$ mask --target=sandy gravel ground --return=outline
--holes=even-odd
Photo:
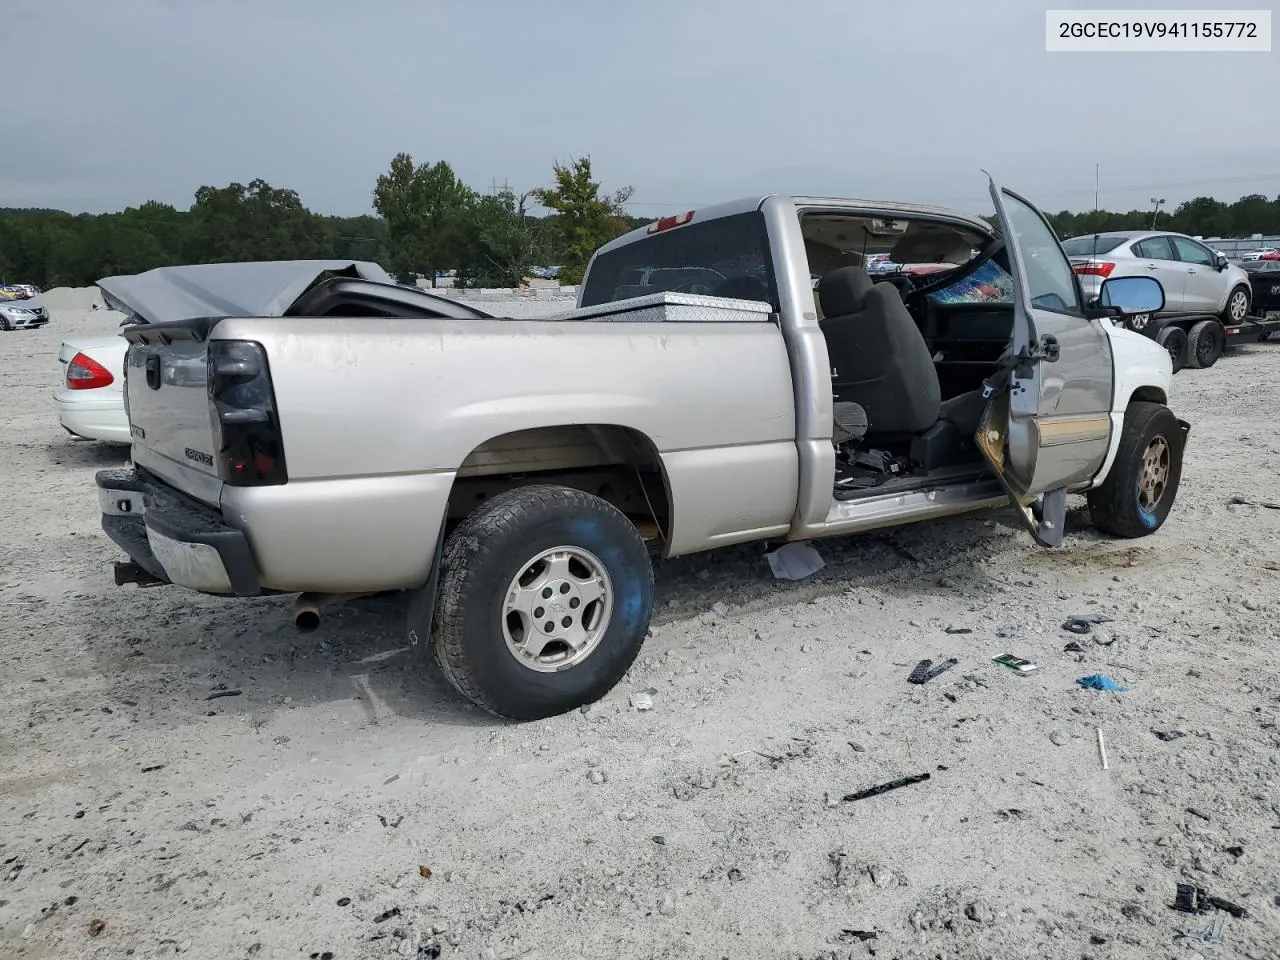
[[[0,624],[0,958],[433,958],[1062,958],[1280,958],[1280,701],[1275,586],[1280,560],[1279,344],[1244,348],[1210,370],[1179,373],[1173,407],[1194,424],[1181,494],[1170,523],[1155,538],[1129,543],[1098,538],[1078,509],[1064,550],[1041,551],[1002,514],[819,544],[828,566],[808,582],[777,584],[756,545],[665,563],[659,569],[658,623],[630,677],[590,710],[530,725],[506,725],[462,703],[440,676],[409,659],[396,606],[372,601],[340,610],[311,635],[293,631],[287,599],[215,600],[171,588],[115,588],[109,571],[118,554],[99,530],[93,471],[126,462],[126,451],[66,438],[51,411],[59,339],[111,330],[110,316],[58,308],[44,330],[0,335]],[[1175,884],[1188,881],[1247,909],[1247,918],[1173,911]],[[957,657],[959,665],[923,687],[905,682],[917,659]],[[923,772],[932,778],[871,799],[843,803],[845,794]],[[1131,689],[1122,694],[1080,690],[1075,679],[1104,672]],[[1092,612],[1115,618],[1078,637],[1061,629],[1066,617]],[[991,662],[1007,651],[1041,666],[1024,677]],[[652,689],[652,711],[632,709],[631,694]],[[1104,732],[1110,769],[1101,766],[1095,730]],[[517,305],[520,311],[563,309],[553,301]]]

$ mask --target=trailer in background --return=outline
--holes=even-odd
[[[1184,367],[1197,368],[1211,368],[1223,354],[1232,346],[1280,338],[1280,317],[1247,317],[1241,323],[1225,325],[1219,316],[1208,314],[1160,316],[1140,315],[1128,318],[1127,326],[1164,346],[1170,355],[1175,373]]]

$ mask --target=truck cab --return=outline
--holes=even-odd
[[[957,211],[912,204],[814,197],[766,196],[667,217],[600,248],[589,265],[577,299],[580,308],[661,292],[681,295],[693,289],[679,280],[696,267],[722,279],[711,295],[768,304],[770,313],[759,320],[775,325],[786,345],[794,399],[795,451],[773,449],[778,464],[762,466],[765,473],[782,473],[784,461],[795,463],[796,507],[784,535],[795,540],[831,536],[995,506],[1013,500],[1035,539],[1048,547],[1062,543],[1066,496],[1100,487],[1119,448],[1126,413],[1134,400],[1165,404],[1172,371],[1160,351],[1116,322],[1124,315],[1164,301],[1159,284],[1147,278],[1110,284],[1095,303],[1087,303],[1073,269],[1048,221],[1029,201],[991,182],[996,224]],[[653,278],[648,288],[616,281],[639,276]]]

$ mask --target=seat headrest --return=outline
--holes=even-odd
[[[858,266],[846,266],[825,274],[819,281],[818,290],[819,300],[824,316],[831,317],[856,313],[862,310],[865,297],[873,289],[873,283],[868,273]]]

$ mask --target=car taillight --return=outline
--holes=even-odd
[[[694,218],[694,211],[690,210],[680,214],[662,218],[649,226],[647,230],[647,234],[653,234],[659,232],[689,223]]]
[[[262,345],[251,341],[212,340],[208,348],[208,390],[217,470],[224,483],[237,486],[273,485],[287,483],[285,456],[266,354]]]
[[[66,385],[68,389],[82,390],[87,389],[95,389],[111,385],[114,381],[113,375],[104,367],[96,361],[82,353],[78,352],[69,363],[66,372]]]
[[[1073,268],[1076,274],[1083,276],[1097,276],[1105,278],[1109,277],[1116,265],[1114,262],[1092,261],[1082,264],[1074,264]]]

